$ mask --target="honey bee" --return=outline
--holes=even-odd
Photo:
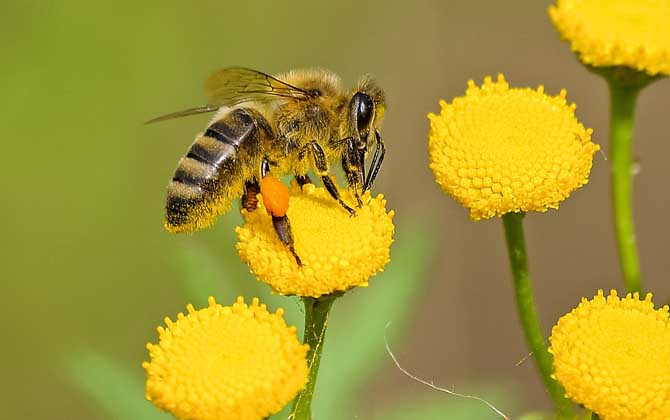
[[[355,215],[355,209],[343,201],[330,175],[330,164],[339,161],[346,175],[348,186],[360,207],[362,194],[372,186],[383,161],[385,149],[379,129],[386,108],[383,90],[367,77],[362,79],[356,89],[348,90],[343,87],[340,78],[332,72],[320,69],[296,70],[274,76],[246,68],[223,68],[210,76],[205,85],[209,104],[153,118],[148,123],[195,114],[216,112],[207,129],[196,137],[185,156],[181,158],[168,187],[164,227],[171,233],[192,232],[212,225],[218,216],[228,211],[234,199],[241,198],[244,209],[254,211],[257,203],[256,195],[260,190],[259,182],[268,174],[293,175],[300,186],[311,182],[307,174],[310,169],[314,170],[331,196],[351,215]],[[273,223],[280,240],[287,245],[300,265],[300,260],[295,253],[289,222],[285,215],[273,215]],[[367,174],[365,170],[366,157],[373,144],[375,149]]]

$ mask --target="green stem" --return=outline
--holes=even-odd
[[[636,100],[641,88],[639,85],[621,83],[614,78],[608,78],[611,99],[610,110],[610,143],[612,204],[614,213],[614,219],[620,264],[627,292],[641,292],[641,283],[632,207],[633,150],[632,143],[632,134],[634,122],[634,112]]]
[[[529,272],[522,221],[524,213],[508,213],[503,216],[503,221],[508,251],[513,277],[517,308],[528,346],[531,351],[537,367],[558,414],[562,418],[574,415],[574,408],[570,401],[566,399],[564,389],[551,376],[553,370],[551,354],[547,350],[535,307]]]
[[[341,292],[336,294],[324,295],[319,298],[303,297],[303,301],[305,309],[305,318],[304,343],[309,344],[310,348],[308,352],[307,359],[309,363],[309,372],[308,381],[304,390],[296,397],[292,411],[289,419],[296,420],[311,420],[311,405],[317,378],[325,336],[330,310],[336,298],[341,296]]]

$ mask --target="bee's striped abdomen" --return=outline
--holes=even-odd
[[[248,163],[239,155],[246,155],[248,150],[256,148],[261,140],[271,134],[269,127],[263,116],[254,110],[246,109],[235,109],[226,114],[220,119],[208,127],[204,134],[198,136],[190,147],[186,155],[180,161],[169,185],[166,206],[166,229],[172,232],[191,232],[211,225],[217,216],[227,210],[232,199],[240,195],[244,182],[244,165]]]

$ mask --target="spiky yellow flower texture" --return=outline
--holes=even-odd
[[[496,82],[487,76],[481,87],[469,80],[465,96],[456,98],[450,103],[441,100],[441,114],[430,114],[429,150],[430,166],[437,182],[443,190],[468,209],[474,221],[503,215],[509,212],[545,211],[549,208],[558,208],[559,202],[567,198],[574,190],[587,183],[593,157],[599,146],[591,141],[592,130],[585,128],[574,116],[575,104],[566,104],[566,93],[564,89],[556,96],[545,95],[542,85],[536,89],[524,88],[510,88],[503,75],[499,75]]]
[[[592,300],[583,299],[577,308],[561,318],[552,330],[550,351],[554,357],[555,377],[564,387],[569,398],[595,412],[604,420],[670,420],[670,331],[668,306],[655,310],[650,293],[641,301],[638,294],[628,295],[624,298],[619,298],[613,289],[606,298],[601,289]]]
[[[367,286],[370,277],[383,270],[390,257],[390,246],[393,241],[394,226],[392,220],[394,212],[385,210],[386,201],[381,194],[373,198],[367,191],[362,198],[364,205],[356,210],[356,216],[351,216],[322,188],[317,188],[310,184],[305,185],[302,189],[294,184],[291,189],[291,194],[287,213],[295,242],[295,249],[302,262],[302,267],[298,265],[286,246],[279,241],[270,217],[265,210],[260,199],[258,209],[252,212],[243,211],[244,225],[237,228],[238,240],[237,246],[241,259],[249,264],[251,271],[259,280],[268,284],[278,294],[316,297],[336,292],[345,291],[357,286]],[[348,191],[341,191],[344,201],[355,203],[354,199]]]
[[[158,327],[159,344],[147,344],[151,360],[142,364],[147,373],[146,398],[160,408],[170,412],[180,420],[261,420],[281,410],[306,384],[308,371],[306,356],[308,347],[297,340],[295,327],[286,327],[282,308],[271,314],[256,298],[248,306],[240,296],[235,304],[225,307],[218,304],[210,297],[208,307],[198,310],[191,305],[187,305],[188,315],[179,314],[175,322],[165,318],[166,328]]]
[[[670,75],[670,3],[666,0],[558,0],[557,4],[549,8],[550,17],[562,38],[568,41],[583,62],[593,66],[625,66],[654,75],[661,74]]]

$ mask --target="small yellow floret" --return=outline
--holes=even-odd
[[[606,298],[601,289],[592,300],[583,299],[577,308],[561,318],[552,330],[550,351],[554,357],[555,378],[564,386],[568,397],[596,413],[604,420],[670,420],[670,331],[668,306],[655,310],[650,293],[641,301],[638,294],[628,295],[622,300],[613,289]]]
[[[557,5],[549,8],[550,17],[562,38],[570,42],[571,47],[584,63],[597,67],[606,66],[625,66],[654,75],[659,74],[670,75],[670,3],[666,0],[558,0]]]
[[[298,266],[288,248],[280,242],[274,229],[271,218],[263,208],[260,200],[258,210],[251,212],[242,211],[246,223],[237,229],[239,242],[237,246],[241,259],[249,264],[251,270],[258,279],[268,284],[279,294],[317,297],[339,291],[345,291],[357,286],[367,286],[369,277],[381,271],[388,261],[394,228],[392,221],[393,211],[386,212],[386,201],[381,194],[373,199],[368,191],[362,198],[364,203],[363,208],[356,208],[356,215],[352,216],[322,188],[316,188],[309,183],[301,189],[294,184],[291,189],[291,195],[287,214],[295,242],[295,249],[302,262],[302,267]],[[356,203],[349,192],[341,191],[344,201],[351,203]]]
[[[430,123],[429,142],[430,167],[443,190],[468,209],[473,221],[503,215],[509,212],[545,211],[549,208],[558,208],[559,202],[568,197],[572,191],[587,183],[593,155],[600,147],[591,142],[592,129],[585,129],[574,115],[575,105],[566,103],[566,93],[563,89],[558,96],[547,96],[542,86],[535,90],[528,88],[510,88],[501,74],[495,83],[487,76],[480,88],[470,79],[465,96],[455,98],[451,104],[440,100],[441,115],[429,114]]]
[[[275,313],[268,312],[266,306],[255,299],[248,306],[240,296],[231,307],[223,307],[209,297],[209,307],[197,310],[189,303],[187,315],[179,313],[176,322],[165,318],[166,328],[158,327],[159,343],[146,345],[152,361],[142,363],[147,374],[146,397],[158,407],[171,413],[180,420],[261,420],[279,411],[306,385],[308,371],[306,356],[309,346],[298,343],[295,327],[287,327],[281,308]]]

